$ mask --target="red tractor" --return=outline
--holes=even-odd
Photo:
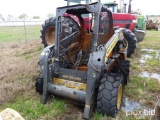
[[[115,12],[119,9],[115,8],[114,10],[110,10],[113,12],[113,24],[115,30],[120,27],[121,28],[125,28],[127,29],[123,29],[123,34],[125,38],[128,42],[128,46],[127,55],[129,57],[133,54],[136,48],[136,44],[137,40],[134,33],[132,32],[136,25],[136,19],[137,19],[135,15],[131,14],[114,13]],[[55,30],[56,24],[55,23],[56,19],[54,18],[50,18],[49,20],[48,18],[42,26],[41,34],[42,42],[44,45],[44,47],[48,47],[46,46],[53,44],[55,40],[54,41]],[[85,22],[84,21],[86,31],[91,32],[92,32],[92,26],[94,26],[93,20],[92,22],[91,19],[91,15],[90,15],[87,14],[82,16]],[[79,4],[83,3],[87,3],[86,4],[91,2],[91,0],[64,0],[67,1],[67,6]],[[67,16],[73,18],[78,24],[79,22],[75,16],[69,14],[65,14],[62,16]],[[70,20],[68,23],[69,26],[72,26],[73,24]],[[67,31],[71,32],[70,33],[74,32],[76,28],[73,29]],[[116,2],[115,4],[117,4]]]
[[[142,12],[138,9],[137,11],[131,11],[131,5],[132,7],[131,2],[133,0],[129,0],[128,9],[128,13],[127,10],[126,5],[128,4],[123,1],[125,0],[118,0],[120,1],[118,5],[115,1],[113,2],[108,2],[105,0],[104,1],[103,5],[104,4],[106,6],[113,12],[114,26],[118,26],[122,28],[126,28],[132,31],[135,35],[137,39],[137,41],[138,43],[143,41],[144,38],[146,34],[146,23],[145,16],[140,13]]]
[[[134,31],[135,26],[136,28],[137,21],[137,17],[133,14],[126,14],[126,5],[125,3],[123,9],[118,9],[118,3],[114,2],[105,2],[107,3],[102,3],[108,8],[112,11],[113,15],[114,24],[112,25],[116,26],[120,26],[119,27],[128,29],[132,31]]]

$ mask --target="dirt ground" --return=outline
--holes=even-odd
[[[39,46],[40,40],[36,41],[35,39],[35,41],[31,41],[27,43],[27,44],[23,42],[5,43],[0,44],[0,68],[1,66],[0,73],[0,105],[11,100],[15,97],[23,94],[27,91],[28,91],[34,86],[34,82],[36,77],[38,73],[38,67],[37,63],[39,54],[35,54],[38,52],[36,50]],[[32,53],[32,57],[26,55],[29,53]],[[26,57],[30,57],[29,60],[25,60],[28,58]]]

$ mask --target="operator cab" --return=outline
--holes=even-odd
[[[67,6],[80,4],[86,4],[90,2],[90,0],[67,0]]]
[[[82,4],[88,4],[92,2],[93,1],[95,1],[96,2],[98,0],[92,0],[92,1],[90,0],[64,0],[67,1],[67,6],[75,5]],[[83,18],[87,18],[91,17],[91,14],[83,14],[82,16]]]
[[[81,4],[87,4],[99,1],[97,0],[64,0],[67,1],[67,6]]]
[[[93,20],[93,14],[89,13],[87,14],[83,14],[81,15],[84,20],[85,22],[86,20],[85,27],[85,28],[89,33],[93,31],[93,25],[94,27]],[[98,0],[64,0],[67,2],[67,6],[75,5],[82,4],[88,4],[96,2],[98,2]]]
[[[118,4],[114,2],[112,3],[104,3],[105,6],[113,13],[118,13]]]
[[[67,6],[75,5],[82,4],[88,4],[93,3],[99,1],[97,0],[64,0],[67,1]],[[83,14],[82,17],[84,18],[88,17],[87,18],[92,16],[89,14]]]

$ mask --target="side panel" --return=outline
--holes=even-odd
[[[141,30],[146,30],[146,25],[145,16],[141,15],[137,15],[138,20],[137,27],[136,29]]]
[[[119,13],[113,13],[113,18],[114,22],[113,26],[116,27],[114,26],[119,26],[121,28],[126,28],[131,30],[132,32],[136,26],[137,22],[136,24],[137,17],[136,19],[136,15],[131,14]]]
[[[134,31],[134,28],[136,28],[137,21],[136,23],[137,19],[136,15],[131,14],[119,13],[114,13],[112,14],[113,16],[113,27],[118,26],[121,28],[126,28],[132,31]],[[85,29],[87,30],[91,29],[91,23],[90,25],[91,22],[89,18],[84,18],[85,24]]]

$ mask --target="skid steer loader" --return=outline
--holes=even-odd
[[[121,107],[124,86],[127,84],[129,77],[129,69],[130,63],[127,59],[127,49],[128,45],[127,41],[123,36],[122,28],[118,28],[115,30],[113,30],[113,22],[112,13],[104,6],[99,2],[95,2],[86,4],[81,4],[69,6],[59,7],[56,10],[56,23],[55,40],[55,44],[45,47],[40,56],[39,63],[41,71],[35,83],[36,91],[42,94],[41,102],[44,104],[46,103],[50,95],[59,96],[71,99],[76,101],[84,105],[83,119],[89,119],[91,115],[92,111],[94,107],[103,114],[108,115],[113,117],[117,114]],[[92,20],[91,25],[93,29],[89,31],[85,30],[84,20],[81,16],[87,14],[91,15]]]

